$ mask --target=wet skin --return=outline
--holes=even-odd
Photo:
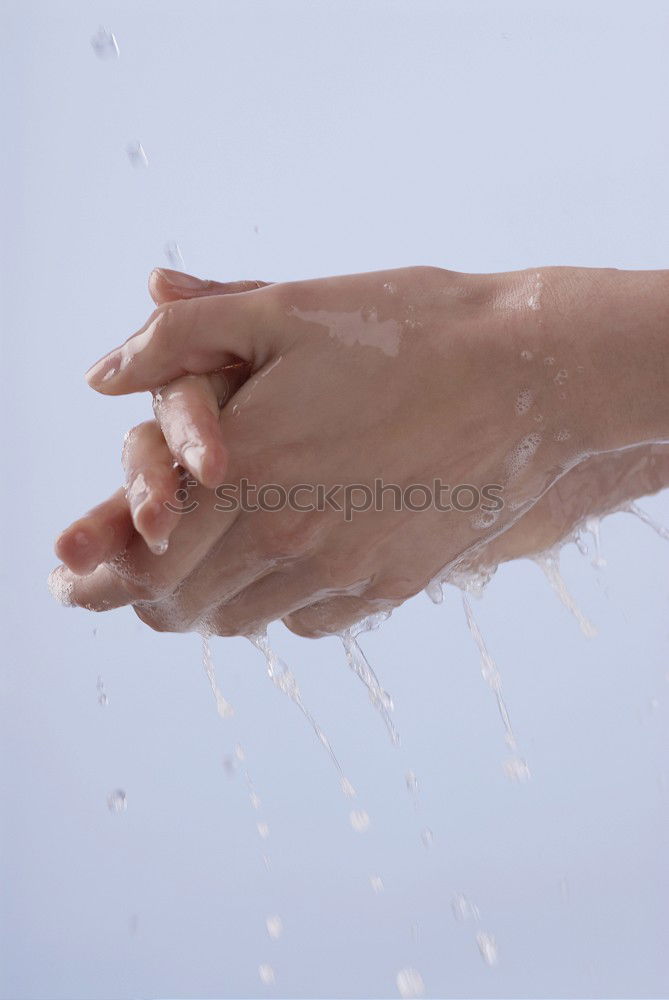
[[[58,539],[56,551],[66,565],[58,571],[74,604],[99,610],[131,603],[141,619],[160,631],[202,627],[217,634],[247,634],[280,617],[299,634],[315,636],[341,630],[368,614],[402,603],[444,568],[487,566],[549,548],[589,515],[608,512],[669,482],[669,427],[666,398],[669,283],[665,273],[559,268],[494,275],[465,275],[434,268],[409,268],[283,284],[201,282],[172,272],[153,272],[150,287],[158,308],[142,330],[88,373],[93,387],[107,394],[154,390],[154,419],[132,430],[123,449],[127,487],[69,527]],[[448,484],[502,484],[504,504],[493,523],[482,523],[479,511],[395,511],[390,507],[357,513],[349,523],[336,511],[216,512],[214,488],[221,483],[335,484],[358,483],[431,483],[436,475]],[[181,485],[175,459],[199,484],[188,491],[199,507],[186,515],[165,508]]]

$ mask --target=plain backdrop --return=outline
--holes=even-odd
[[[46,589],[55,534],[119,484],[122,432],[151,413],[147,398],[104,399],[90,392],[81,375],[94,360],[141,325],[150,310],[145,280],[169,241],[179,242],[187,271],[214,278],[284,280],[419,264],[482,272],[555,264],[649,268],[669,267],[668,5],[663,2],[225,1],[3,2],[1,33],[3,424],[4,627],[1,716],[0,992],[3,1000],[395,996],[398,969],[418,968],[431,998],[666,997],[669,990],[667,839],[668,585],[666,543],[629,514],[614,515],[601,528],[606,567],[597,570],[570,545],[562,560],[567,584],[600,633],[588,642],[530,561],[502,567],[474,611],[498,666],[531,781],[516,785],[505,778],[503,731],[454,589],[437,608],[421,594],[361,643],[395,701],[402,746],[394,748],[336,640],[306,641],[275,625],[271,638],[298,677],[304,700],[325,729],[372,822],[366,834],[354,833],[332,764],[295,708],[268,682],[261,656],[244,640],[213,641],[219,683],[236,710],[227,723],[217,716],[196,636],[154,634],[125,609],[101,616],[57,606]],[[120,47],[119,60],[98,60],[89,40],[101,24],[112,28]],[[225,764],[239,742],[262,809],[252,811],[243,767],[229,777]],[[461,891],[480,908],[480,923],[454,921],[450,900]],[[495,968],[483,963],[474,938],[478,930],[494,935],[500,958]],[[127,812],[110,814],[106,798],[117,787],[127,794]],[[134,169],[125,150],[140,140],[150,164]],[[659,519],[669,520],[667,493],[643,504]],[[264,919],[274,913],[283,919],[283,937],[270,941]],[[404,786],[408,768],[421,783],[417,807]],[[263,986],[257,972],[263,961],[275,967],[276,985]],[[380,875],[386,891],[374,895],[369,876]],[[425,826],[434,832],[430,851],[420,841]],[[266,842],[256,832],[258,819],[270,826]],[[110,703],[98,705],[98,677]]]

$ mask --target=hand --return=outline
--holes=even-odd
[[[500,315],[494,304],[510,290],[490,275],[482,279],[429,269],[410,270],[297,283],[229,297],[226,301],[264,297],[247,310],[209,297],[198,302],[202,309],[163,311],[114,358],[98,366],[91,378],[108,392],[147,388],[186,372],[202,372],[238,355],[255,367],[255,376],[221,415],[235,476],[261,473],[256,482],[333,484],[370,481],[373,455],[386,483],[428,482],[443,469],[445,482],[503,482],[508,502],[494,528],[507,525],[589,447],[595,447],[582,399],[561,407],[560,381],[525,361],[528,341],[542,353],[554,346],[576,348],[560,339],[554,322],[537,322],[531,304]],[[292,613],[290,621],[299,631],[313,630],[304,620],[316,621],[319,632],[383,606],[401,602],[439,570],[482,544],[481,522],[460,512],[380,510],[359,514],[350,525],[329,515],[295,516],[295,512],[239,514],[224,521],[200,514],[194,564],[184,552],[179,565],[146,564],[131,545],[122,567],[103,568],[77,585],[76,602],[101,606],[139,600],[139,614],[156,627],[187,628],[204,614],[213,631],[245,631],[269,619]],[[299,397],[311,400],[315,420],[312,430],[301,417]],[[518,295],[529,275],[513,275],[514,294]],[[498,421],[476,419],[479,404],[485,414],[501,413]],[[196,538],[180,526],[173,540],[181,542]],[[264,321],[262,331],[243,328],[249,318]],[[358,431],[361,445],[352,454],[346,444]],[[184,344],[178,342],[194,319],[196,327]],[[108,368],[123,367],[118,374],[101,383]],[[540,430],[527,430],[533,418],[542,417]],[[357,396],[362,402],[354,416],[349,405]],[[562,435],[566,410],[573,429]],[[389,425],[386,431],[378,423],[381,410]],[[581,343],[576,356],[589,361]],[[391,435],[400,435],[401,447],[394,447]],[[207,551],[206,567],[197,565]],[[223,551],[226,565],[214,555]]]

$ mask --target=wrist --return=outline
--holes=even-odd
[[[535,332],[548,375],[552,375],[559,391],[552,393],[555,411],[575,424],[576,436],[585,453],[590,454],[669,439],[669,271],[626,271],[611,269],[553,267],[523,274],[527,282],[536,286],[535,299],[528,298],[534,311]]]

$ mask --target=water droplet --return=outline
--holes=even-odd
[[[527,361],[531,361],[533,358],[533,353],[529,350],[523,350],[520,355],[522,360]]]
[[[349,815],[350,824],[355,832],[362,833],[367,831],[370,825],[370,818],[367,812],[363,810],[352,810]]]
[[[108,704],[108,698],[107,694],[103,691],[101,691],[98,696],[98,702],[101,707],[106,707]]]
[[[565,369],[560,369],[555,375],[553,380],[556,385],[562,385],[567,381],[568,377],[568,371]]]
[[[561,442],[565,441],[569,439],[571,435],[569,429],[564,428],[557,431],[555,435],[555,440]]]
[[[171,267],[182,272],[185,264],[179,244],[175,241],[169,241],[165,243],[164,250],[165,256]]]
[[[356,795],[356,791],[350,781],[344,776],[341,780],[341,788],[343,793],[345,797],[350,798],[354,798]]]
[[[424,996],[425,988],[422,977],[418,971],[412,968],[406,968],[399,971],[396,978],[397,988],[401,997],[405,1000],[411,1000]]]
[[[133,167],[137,168],[148,167],[148,158],[141,143],[138,141],[134,141],[127,144],[126,150],[129,160]]]
[[[241,762],[245,760],[245,754],[241,744],[237,743],[235,746],[234,751],[236,759]]]
[[[555,364],[555,358],[551,356],[549,356],[544,358],[544,364],[547,366],[551,366]]]
[[[259,836],[263,839],[267,839],[269,836],[269,825],[265,822],[258,822],[256,825]]]
[[[397,292],[397,287],[392,281],[388,281],[383,284],[383,288],[385,292],[389,295],[395,295]]]
[[[444,598],[443,589],[443,585],[440,579],[436,578],[429,582],[425,590],[425,592],[430,599],[435,604],[441,604]]]
[[[266,918],[266,926],[269,937],[273,940],[278,940],[282,934],[283,926],[281,918],[277,915],[271,915]]]
[[[531,407],[534,400],[534,394],[531,389],[525,388],[518,393],[515,403],[515,411],[518,416],[523,416]]]
[[[251,792],[249,795],[250,802],[253,809],[257,811],[261,805],[261,801],[259,797],[255,792]]]
[[[202,646],[203,666],[216,702],[217,712],[221,718],[230,718],[234,713],[234,709],[221,693],[216,680],[215,669],[211,648],[207,634],[202,634]]]
[[[593,539],[594,551],[594,555],[591,561],[592,566],[597,569],[603,569],[606,565],[606,560],[602,557],[601,552],[600,525],[601,518],[593,517],[587,519],[585,523],[585,528],[591,535]]]
[[[258,970],[259,978],[264,985],[271,985],[275,983],[275,973],[273,968],[268,964],[264,963],[259,966]]]
[[[120,54],[118,43],[113,33],[108,29],[104,27],[100,27],[96,33],[91,38],[91,44],[97,57],[101,59],[109,59],[118,58]]]
[[[432,847],[434,838],[433,831],[429,827],[425,827],[421,832],[421,841],[424,847],[428,850]]]
[[[107,798],[107,804],[110,812],[115,813],[121,813],[125,811],[127,807],[127,801],[126,794],[122,789],[117,789],[112,791]]]
[[[510,779],[521,783],[529,781],[531,777],[531,773],[526,761],[518,757],[508,759],[504,762],[503,766],[506,776]]]
[[[538,564],[546,576],[551,586],[561,602],[577,620],[583,634],[588,638],[594,638],[597,634],[596,628],[583,614],[568,591],[560,571],[559,550],[551,550],[534,556],[534,561]]]
[[[476,936],[476,941],[481,955],[485,963],[489,966],[493,966],[497,964],[498,958],[498,954],[495,939],[492,935],[484,932],[479,932]]]
[[[405,781],[408,792],[413,796],[416,796],[418,792],[418,780],[416,774],[412,770],[408,770],[405,775]]]
[[[230,778],[234,777],[236,772],[236,762],[234,758],[230,756],[225,756],[222,761],[224,770],[225,770],[227,776]]]
[[[373,876],[370,876],[369,880],[371,888],[375,894],[380,894],[384,889],[384,885],[383,881],[381,877],[377,875]]]
[[[480,916],[478,907],[463,894],[458,894],[451,900],[451,907],[455,920],[459,922],[464,922],[470,919],[479,920]]]

